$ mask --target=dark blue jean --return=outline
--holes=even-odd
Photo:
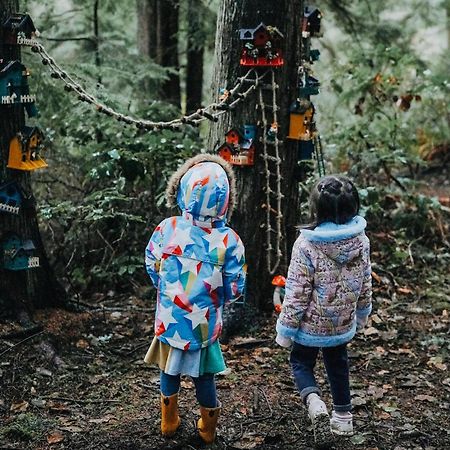
[[[349,368],[347,350],[346,344],[334,347],[324,347],[321,349],[334,404],[334,411],[351,411],[351,402],[349,382]],[[296,384],[299,390],[303,401],[305,401],[307,396],[311,393],[316,393],[320,395],[320,391],[317,385],[314,375],[314,369],[320,348],[316,347],[307,347],[294,342],[290,357],[290,360]]]
[[[208,374],[197,377],[192,377],[196,391],[196,397],[200,405],[207,408],[214,408],[218,406],[214,374]],[[160,371],[160,387],[161,393],[165,396],[170,396],[179,392],[180,386],[180,375],[172,376]]]

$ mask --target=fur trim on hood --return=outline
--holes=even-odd
[[[206,153],[197,155],[189,159],[173,173],[169,180],[165,193],[167,202],[166,204],[169,208],[177,206],[177,195],[181,179],[188,170],[197,164],[203,162],[211,162],[216,163],[223,168],[229,181],[230,189],[229,201],[228,206],[227,219],[230,220],[236,204],[236,184],[234,172],[230,164],[218,155],[215,155]]]

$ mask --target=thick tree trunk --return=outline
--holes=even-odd
[[[203,27],[203,17],[201,13],[202,9],[202,0],[188,0],[188,4],[187,19],[188,23],[187,50],[186,88],[186,112],[190,113],[196,110],[201,106],[202,100],[203,76],[203,62],[204,50],[203,43],[199,43],[195,37]]]
[[[157,18],[156,9],[157,0],[137,0],[137,40],[139,52],[143,55],[149,56],[151,59],[156,60],[157,35],[156,18]]]
[[[38,226],[37,214],[31,184],[30,173],[18,170],[12,170],[7,168],[10,141],[25,124],[24,106],[20,104],[13,105],[0,105],[0,184],[9,181],[15,181],[32,200],[24,205],[20,210],[19,215],[4,212],[0,212],[0,238],[11,232],[18,234],[22,239],[31,239],[36,247],[36,256],[39,256],[41,267],[27,270],[11,271],[0,269],[0,302],[6,303],[12,307],[20,317],[31,315],[35,308],[54,306],[60,306],[64,303],[65,297],[64,291],[57,282],[48,261],[43,245]],[[3,30],[0,30],[0,60],[7,62],[13,60],[20,60],[20,46],[6,44],[3,34]],[[0,18],[2,22],[10,13],[19,11],[18,1],[8,0],[0,0]]]
[[[297,71],[301,53],[301,33],[300,26],[304,0],[280,0],[276,2],[269,0],[222,0],[217,22],[216,45],[216,59],[212,90],[215,101],[220,88],[232,88],[238,77],[247,71],[239,65],[241,46],[238,32],[239,28],[254,28],[261,22],[278,28],[284,36],[283,52],[285,60],[284,66],[275,70],[276,81],[279,86],[277,97],[278,107],[278,138],[283,141],[280,149],[282,182],[281,190],[284,195],[282,203],[283,257],[276,273],[286,274],[291,248],[296,236],[296,226],[299,221],[298,185],[295,180],[294,173],[297,160],[297,141],[286,140],[289,126],[289,106],[296,99]],[[248,270],[247,301],[261,309],[270,309],[270,300],[273,290],[271,283],[272,276],[267,269],[266,206],[264,161],[261,157],[261,143],[257,148],[255,165],[251,167],[236,167],[238,195],[237,209],[231,224],[241,237],[246,247]],[[256,124],[260,118],[259,113],[256,109],[257,95],[253,94],[239,104],[235,111],[222,115],[218,122],[211,125],[207,148],[213,150],[218,143],[224,142],[224,133],[232,127],[240,127],[246,124]],[[259,137],[264,132],[258,127]],[[257,70],[262,73],[263,67]]]

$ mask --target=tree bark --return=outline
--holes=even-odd
[[[156,6],[157,0],[137,0],[137,38],[138,48],[140,53],[149,57],[154,60],[156,60],[156,49],[157,45],[156,22],[157,13],[156,12]]]
[[[186,92],[186,111],[188,114],[195,111],[201,106],[202,100],[203,76],[203,62],[204,50],[203,43],[199,43],[196,37],[202,29],[204,17],[201,13],[202,9],[202,0],[188,0],[187,20],[188,24],[187,47]]]
[[[280,0],[276,2],[269,0],[223,0],[220,4],[217,23],[214,76],[212,86],[213,97],[215,101],[220,88],[230,88],[234,86],[238,77],[247,71],[238,64],[242,47],[238,33],[239,28],[254,28],[261,22],[278,28],[284,36],[283,54],[285,61],[283,66],[275,70],[276,81],[279,86],[277,97],[279,130],[278,137],[283,143],[280,149],[282,182],[281,190],[285,197],[282,202],[283,257],[277,272],[286,275],[290,252],[297,234],[296,229],[299,219],[299,190],[294,175],[297,159],[297,141],[286,140],[289,126],[289,106],[296,99],[297,71],[301,53],[301,18],[304,4],[303,0]],[[257,145],[255,165],[250,167],[236,167],[238,201],[231,225],[241,237],[245,245],[248,265],[247,301],[261,310],[272,308],[270,300],[273,290],[271,283],[272,275],[268,272],[266,262],[267,252],[265,223],[266,219],[264,186],[265,182],[264,162],[261,156],[261,144]],[[231,113],[222,115],[219,121],[211,125],[207,148],[211,151],[220,143],[224,142],[224,133],[232,127],[240,127],[246,124],[258,124],[259,114],[256,110],[257,95],[252,94]],[[259,137],[264,132],[258,127]],[[263,67],[257,70],[262,73]]]
[[[35,308],[54,306],[62,306],[65,300],[65,292],[56,280],[48,261],[39,230],[36,208],[32,190],[30,172],[8,169],[9,143],[16,134],[25,124],[24,108],[22,104],[14,104],[12,105],[0,105],[0,182],[15,181],[32,200],[20,208],[19,215],[0,212],[0,238],[11,232],[18,234],[22,239],[31,239],[36,247],[36,254],[40,259],[40,267],[28,270],[14,271],[0,269],[0,301],[6,303],[15,311],[16,315],[22,318],[30,317]],[[0,60],[7,62],[13,60],[21,60],[20,45],[6,45],[2,29],[0,32]],[[1,22],[11,13],[18,12],[19,2],[15,0],[0,0],[0,18]]]

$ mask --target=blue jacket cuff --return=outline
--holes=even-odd
[[[370,304],[370,305],[364,308],[358,309],[356,311],[356,316],[359,318],[363,318],[369,316],[372,311],[372,304]]]
[[[277,333],[286,338],[293,339],[299,330],[297,328],[293,328],[282,325],[279,319],[277,320],[276,329]]]

